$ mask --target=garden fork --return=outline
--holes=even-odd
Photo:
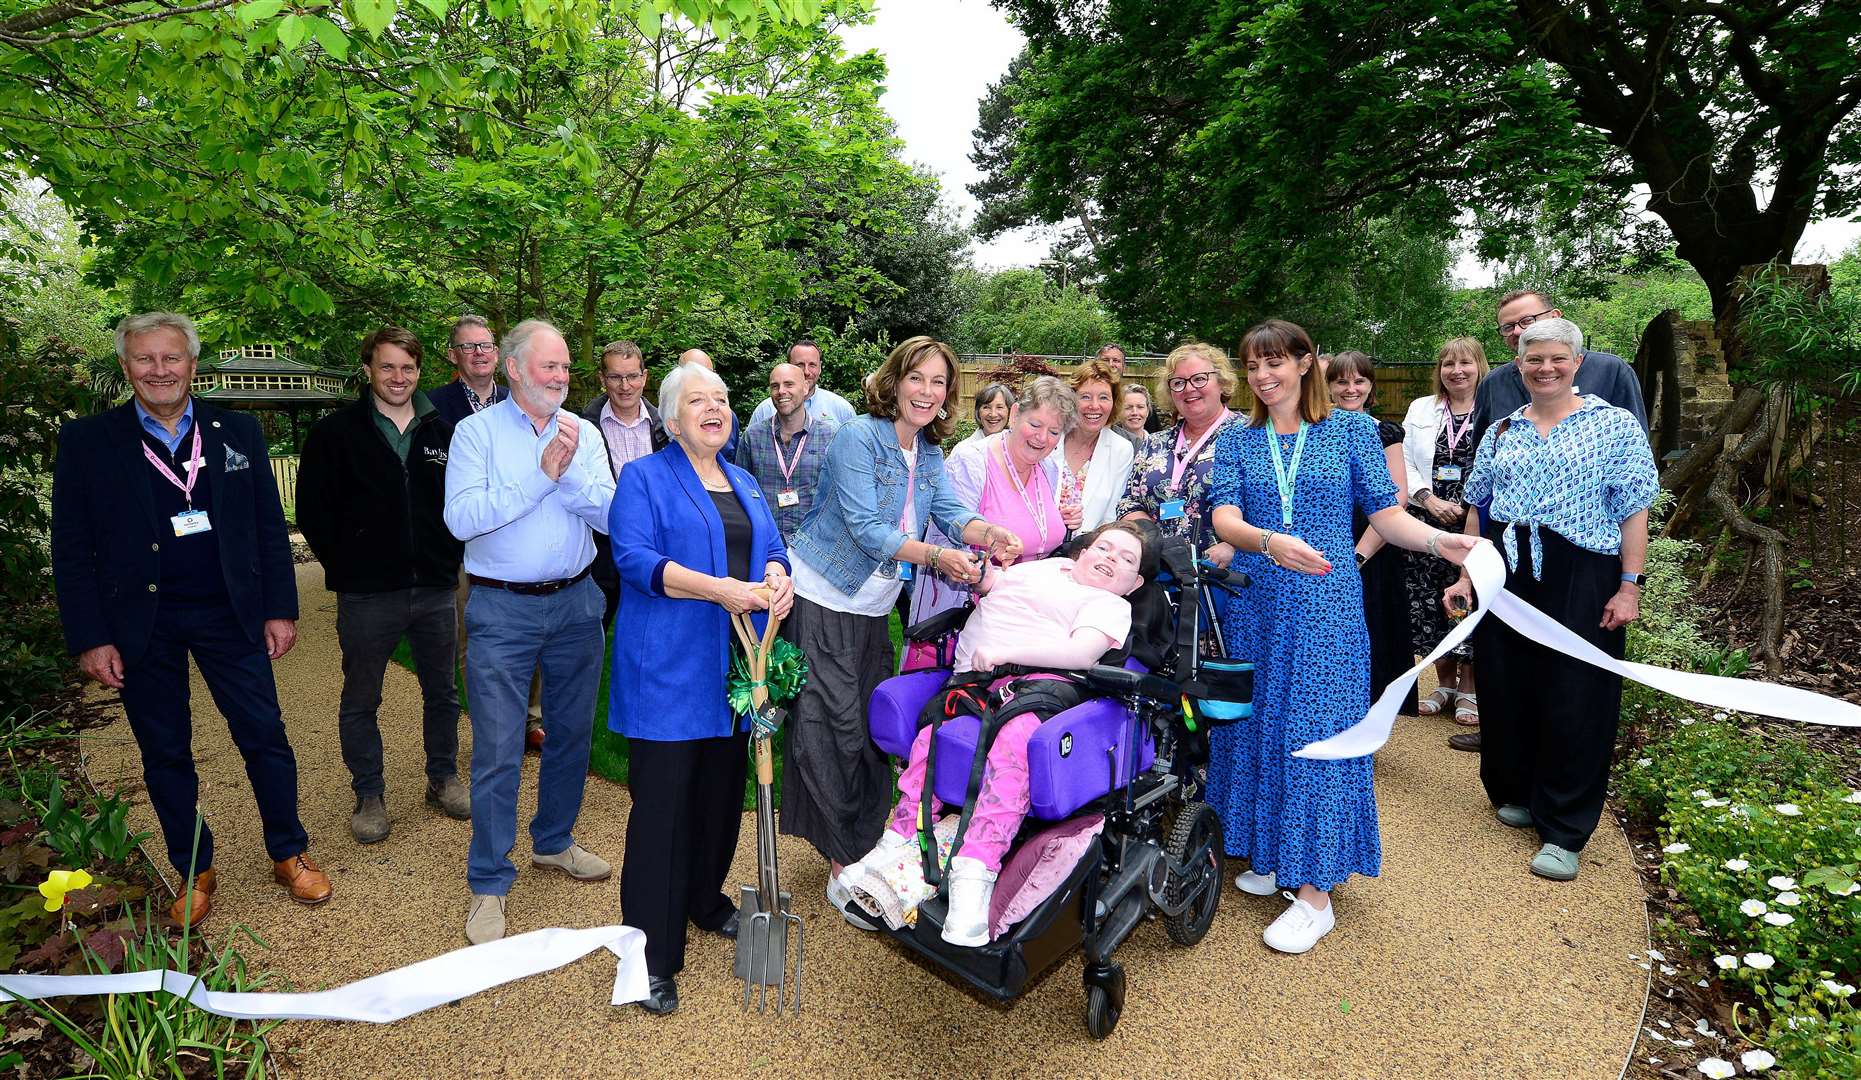
[[[743,1008],[747,1012],[754,996],[758,1013],[767,1010],[769,988],[773,985],[777,1016],[786,1010],[799,1014],[804,944],[802,920],[791,911],[791,896],[780,888],[773,800],[773,760],[769,734],[751,734],[756,767],[758,874],[757,884],[740,886],[739,929],[734,965],[735,975],[744,981]],[[752,682],[751,699],[752,715],[768,708],[768,690],[762,684],[767,675],[769,653],[780,619],[769,616],[759,643],[748,615],[732,615],[733,626],[746,654]],[[788,939],[791,926],[794,934],[793,994],[789,992]]]

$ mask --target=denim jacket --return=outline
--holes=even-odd
[[[980,516],[951,492],[946,481],[942,450],[920,431],[917,444],[917,465],[913,491],[913,518],[909,535],[899,528],[905,500],[907,471],[892,421],[867,414],[843,426],[834,438],[820,471],[814,503],[791,543],[791,549],[843,593],[853,595],[875,572],[891,578],[899,571],[894,557],[906,540],[923,537],[927,519],[933,519],[946,534],[959,537],[966,524]]]

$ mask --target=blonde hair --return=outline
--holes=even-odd
[[[1212,365],[1224,404],[1232,398],[1240,385],[1233,366],[1226,353],[1217,346],[1203,342],[1191,341],[1178,346],[1169,353],[1157,377],[1156,402],[1170,402],[1170,412],[1175,413],[1173,398],[1167,385],[1182,363],[1192,359],[1204,359]]]
[[[956,425],[948,406],[950,395],[956,394],[959,377],[958,359],[950,346],[923,334],[907,339],[894,348],[877,370],[866,379],[865,386],[868,407],[871,414],[883,419],[897,419],[897,389],[907,374],[931,359],[942,359],[948,372],[945,403],[940,412],[923,430],[925,437],[934,443],[943,443]]]
[[[1482,343],[1476,338],[1469,336],[1451,338],[1440,347],[1432,375],[1433,394],[1444,401],[1448,396],[1441,372],[1444,363],[1449,359],[1466,357],[1473,360],[1477,370],[1476,383],[1487,375],[1490,369]]]
[[[1282,355],[1292,359],[1311,358],[1311,365],[1300,377],[1299,411],[1302,419],[1309,423],[1316,423],[1326,418],[1332,410],[1327,381],[1318,366],[1316,349],[1306,331],[1296,324],[1280,319],[1269,319],[1250,328],[1243,336],[1239,351],[1244,365],[1249,358]],[[1264,426],[1268,419],[1268,408],[1255,395],[1250,406],[1249,423],[1254,427]]]

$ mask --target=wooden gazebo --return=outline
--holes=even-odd
[[[200,362],[191,387],[201,399],[230,408],[281,411],[289,415],[293,448],[299,444],[299,413],[307,409],[317,413],[345,404],[351,397],[346,373],[296,360],[287,348],[271,344],[257,344],[220,350],[217,360]]]

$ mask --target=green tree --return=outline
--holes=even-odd
[[[1040,355],[1087,355],[1117,336],[1115,324],[1094,295],[1076,286],[1060,288],[1037,269],[1010,269],[992,273],[967,270],[959,287],[965,295],[965,308],[953,323],[950,343],[961,352],[988,353],[1025,352]]]

